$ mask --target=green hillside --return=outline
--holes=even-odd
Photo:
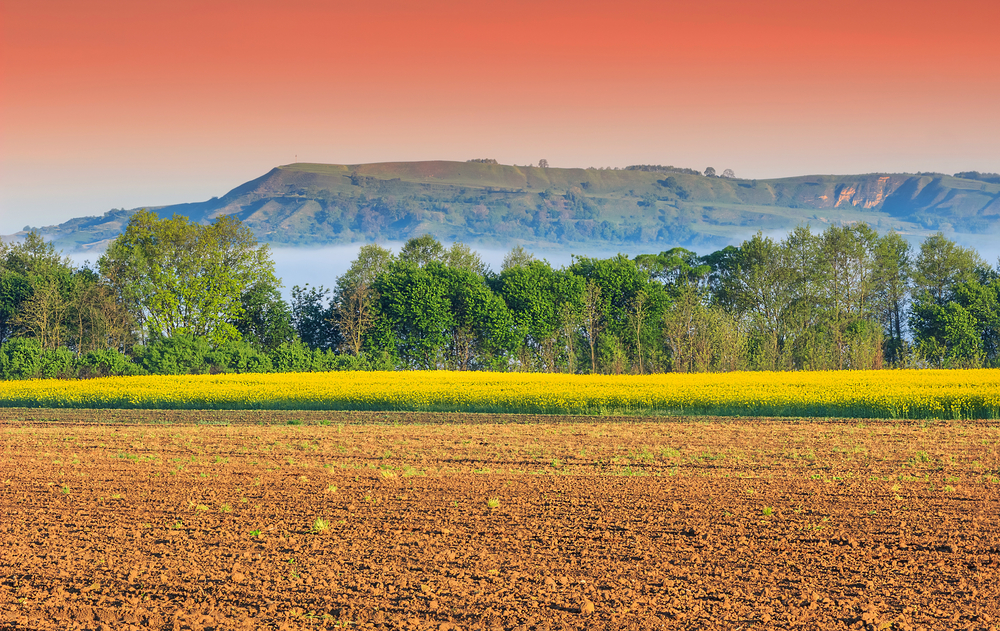
[[[726,245],[758,230],[784,230],[806,222],[818,228],[833,224],[866,222],[883,231],[891,229],[915,237],[939,230],[949,234],[988,234],[1000,232],[1000,183],[935,174],[823,175],[764,180],[708,177],[670,168],[578,169],[523,167],[475,162],[430,161],[350,165],[296,164],[281,166],[210,201],[153,208],[160,216],[183,215],[204,223],[222,215],[235,215],[251,227],[261,241],[282,246],[312,246],[381,240],[403,240],[427,232],[443,240],[457,240],[484,246],[567,246],[579,251],[582,246],[640,246],[653,251],[660,245],[684,245],[702,250]],[[99,248],[119,233],[133,211],[116,209],[100,217],[81,218],[39,229],[64,249]]]

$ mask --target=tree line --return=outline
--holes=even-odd
[[[447,247],[430,236],[411,239],[396,254],[376,244],[366,245],[333,287],[293,287],[286,303],[267,246],[258,244],[247,227],[228,217],[206,226],[140,211],[94,265],[75,266],[35,233],[19,244],[0,246],[0,377],[9,378],[232,372],[437,369],[621,374],[750,370],[806,370],[997,366],[1000,362],[1000,273],[974,252],[934,233],[915,248],[896,233],[880,235],[865,224],[828,228],[820,233],[801,226],[779,240],[759,233],[743,243],[702,256],[683,248],[632,257],[574,257],[571,264],[558,269],[519,247],[509,252],[498,272],[489,269],[476,252],[460,242]]]

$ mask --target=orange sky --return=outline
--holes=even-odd
[[[523,165],[545,156],[553,166],[622,166],[640,162],[734,169],[739,176],[758,178],[820,172],[1000,170],[1000,4],[997,0],[909,1],[711,0],[609,2],[432,0],[318,1],[0,0],[0,159],[0,233],[122,207],[206,199],[292,160],[338,163],[488,157]]]

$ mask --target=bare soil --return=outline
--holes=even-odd
[[[739,628],[992,629],[1000,616],[1000,429],[995,422],[911,422],[690,418],[626,419],[437,414],[0,410],[0,629],[735,629]]]

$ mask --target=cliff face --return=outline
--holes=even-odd
[[[845,176],[822,175],[768,180],[739,180],[663,171],[566,169],[436,161],[358,165],[297,164],[277,168],[212,200],[153,209],[163,217],[181,214],[201,223],[232,214],[249,225],[261,241],[279,245],[320,245],[377,240],[402,240],[428,232],[441,239],[503,247],[517,244],[562,246],[579,250],[585,246],[654,248],[681,245],[704,249],[738,242],[756,230],[782,230],[810,222],[818,229],[827,224],[867,222],[879,228],[917,235],[936,230],[975,233],[1000,233],[1000,185],[939,175],[878,174]],[[99,217],[78,218],[42,231],[64,248],[100,248],[121,231],[132,211],[118,210]]]
[[[881,176],[873,181],[869,179],[863,183],[855,186],[845,184],[840,186],[837,195],[837,200],[833,207],[839,207],[844,204],[861,208],[870,209],[880,205],[902,182],[904,178],[897,178],[894,184],[889,181],[893,179],[889,176]]]

